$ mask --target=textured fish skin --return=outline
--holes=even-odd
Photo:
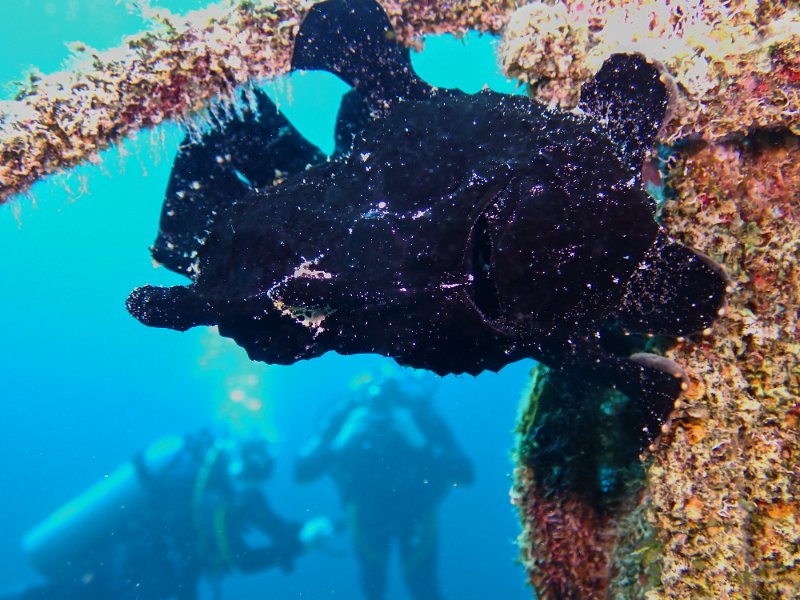
[[[352,148],[331,161],[295,173],[277,186],[257,188],[217,208],[197,253],[192,285],[169,288],[141,287],[128,298],[129,311],[145,324],[182,330],[199,325],[214,325],[245,348],[252,359],[274,364],[289,364],[333,351],[343,354],[376,353],[395,358],[399,363],[440,373],[480,373],[528,357],[645,400],[649,412],[662,418],[680,391],[680,377],[604,348],[603,330],[609,323],[644,332],[683,336],[708,327],[724,300],[725,279],[713,264],[664,236],[654,218],[654,202],[642,189],[640,173],[643,156],[653,142],[666,107],[666,92],[656,69],[640,57],[618,55],[611,58],[587,89],[583,115],[550,110],[528,99],[485,91],[474,95],[423,88],[409,74],[401,96],[380,104],[381,77],[351,81],[372,111],[349,110],[359,118],[340,124],[339,131],[357,131]],[[314,49],[314,64],[332,62],[340,74],[349,70]],[[311,36],[317,44],[328,43],[323,29]],[[335,39],[348,36],[338,27]]]

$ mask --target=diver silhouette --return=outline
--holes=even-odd
[[[200,580],[205,578],[211,583],[215,598],[221,597],[221,578],[233,569],[249,573],[275,567],[291,572],[295,559],[309,549],[323,544],[333,531],[326,518],[313,519],[305,524],[281,518],[272,510],[259,486],[271,476],[273,462],[266,439],[260,438],[241,440],[214,437],[207,431],[180,437],[165,438],[145,450],[30,531],[22,543],[32,565],[48,579],[46,583],[15,596],[20,600],[196,600]],[[246,535],[257,530],[261,546],[251,545]]]
[[[331,476],[338,488],[346,513],[353,549],[359,565],[361,587],[367,600],[381,600],[386,594],[388,561],[391,548],[395,543],[399,548],[405,583],[414,600],[437,600],[442,598],[437,579],[437,508],[452,487],[471,484],[473,477],[473,467],[443,420],[433,410],[427,398],[406,393],[397,379],[389,378],[365,385],[360,393],[346,399],[330,416],[319,432],[302,450],[295,465],[295,477],[300,482],[309,482],[326,475]]]

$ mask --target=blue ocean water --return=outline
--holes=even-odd
[[[185,333],[143,327],[125,311],[125,297],[137,285],[184,283],[179,276],[153,266],[148,249],[156,234],[160,207],[173,157],[183,132],[169,124],[103,154],[99,165],[83,167],[35,185],[29,197],[0,208],[0,326],[3,348],[0,392],[4,427],[0,449],[0,514],[4,533],[0,538],[0,591],[36,582],[38,577],[22,556],[19,541],[26,531],[53,510],[113,470],[140,449],[163,435],[191,432],[206,427],[221,431],[265,433],[274,443],[278,469],[264,490],[278,513],[293,519],[342,513],[331,482],[298,487],[289,472],[300,445],[316,431],[321,415],[348,391],[355,377],[395,367],[392,361],[373,356],[340,357],[333,354],[287,367],[251,363],[241,349],[207,329],[195,329]],[[518,527],[508,496],[515,411],[533,362],[523,361],[492,375],[427,378],[435,404],[476,466],[476,483],[450,494],[440,509],[440,578],[445,597],[467,600],[530,598],[521,568],[515,564]],[[141,19],[114,0],[61,0],[49,2],[24,1],[6,7],[0,26],[0,81],[14,81],[32,64],[46,72],[58,69],[68,54],[65,43],[80,40],[96,48],[110,47],[142,27]],[[274,571],[252,576],[232,576],[224,582],[224,598],[359,598],[355,565],[345,536],[333,540],[334,553],[302,556],[292,574]],[[433,84],[475,92],[486,84],[500,91],[514,91],[494,64],[492,38],[470,35],[465,39],[431,38],[413,60],[418,73]],[[270,87],[280,106],[307,137],[329,152],[332,148],[332,131],[338,99],[347,87],[333,77],[316,74],[300,74]],[[407,598],[396,564],[390,576],[390,600]],[[181,12],[203,4],[200,0],[173,0],[159,4]]]

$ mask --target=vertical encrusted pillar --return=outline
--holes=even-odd
[[[679,403],[669,436],[654,454],[648,473],[648,489],[653,501],[647,517],[654,523],[664,547],[664,563],[657,597],[730,597],[795,598],[800,595],[800,403],[800,344],[798,326],[800,234],[800,139],[787,133],[764,133],[754,137],[712,145],[678,154],[669,174],[669,184],[677,195],[663,206],[662,222],[678,238],[723,263],[733,282],[726,313],[715,326],[712,337],[676,347],[669,356],[686,366],[691,377],[690,388]]]
[[[567,598],[601,598],[608,594],[615,561],[615,552],[619,545],[618,522],[631,514],[641,497],[643,470],[638,458],[639,441],[636,407],[619,393],[590,386],[538,365],[533,371],[531,389],[521,408],[517,431],[515,485],[511,498],[519,508],[523,529],[519,539],[521,558],[531,584],[539,598],[556,600]]]
[[[800,598],[800,344],[798,328],[800,229],[800,17],[797,2],[724,2],[624,0],[615,3],[566,1],[534,3],[511,16],[500,58],[507,72],[528,82],[532,96],[568,107],[578,101],[575,89],[609,53],[636,51],[659,63],[673,91],[673,103],[664,131],[665,195],[658,218],[671,235],[723,265],[732,280],[726,310],[709,331],[673,346],[666,354],[685,368],[690,381],[663,434],[641,461],[628,462],[625,494],[615,495],[597,481],[607,464],[584,460],[587,452],[603,450],[601,432],[586,426],[586,410],[602,416],[608,392],[585,389],[552,371],[536,370],[530,398],[519,417],[514,494],[522,522],[521,555],[538,595],[553,598]],[[569,483],[583,479],[596,482],[592,493]],[[560,451],[557,479],[552,476],[555,452]],[[553,422],[573,423],[546,434]],[[605,432],[609,422],[596,421],[594,426]],[[621,434],[604,443],[625,443]]]

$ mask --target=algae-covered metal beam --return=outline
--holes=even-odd
[[[513,12],[505,32],[500,58],[503,68],[509,75],[528,82],[533,95],[543,101],[571,108],[577,104],[580,86],[595,74],[606,57],[616,52],[638,52],[661,66],[672,91],[672,107],[662,138],[667,143],[691,136],[713,141],[733,133],[757,128],[782,126],[800,135],[800,54],[796,51],[800,32],[800,4],[797,0],[775,1],[740,0],[736,2],[691,0],[563,0],[555,2],[533,2]]]
[[[71,70],[32,79],[13,101],[0,103],[0,203],[28,189],[35,181],[51,173],[97,159],[98,152],[144,128],[169,120],[188,117],[204,108],[211,100],[232,98],[237,87],[289,71],[295,34],[304,15],[314,2],[310,0],[237,0],[179,16],[163,11],[152,13],[153,29],[126,40],[120,47],[102,52],[84,48]],[[425,33],[444,32],[462,33],[471,29],[496,32],[504,25],[508,11],[517,4],[512,0],[440,0],[422,3],[385,0],[383,4],[404,42],[411,44]]]

